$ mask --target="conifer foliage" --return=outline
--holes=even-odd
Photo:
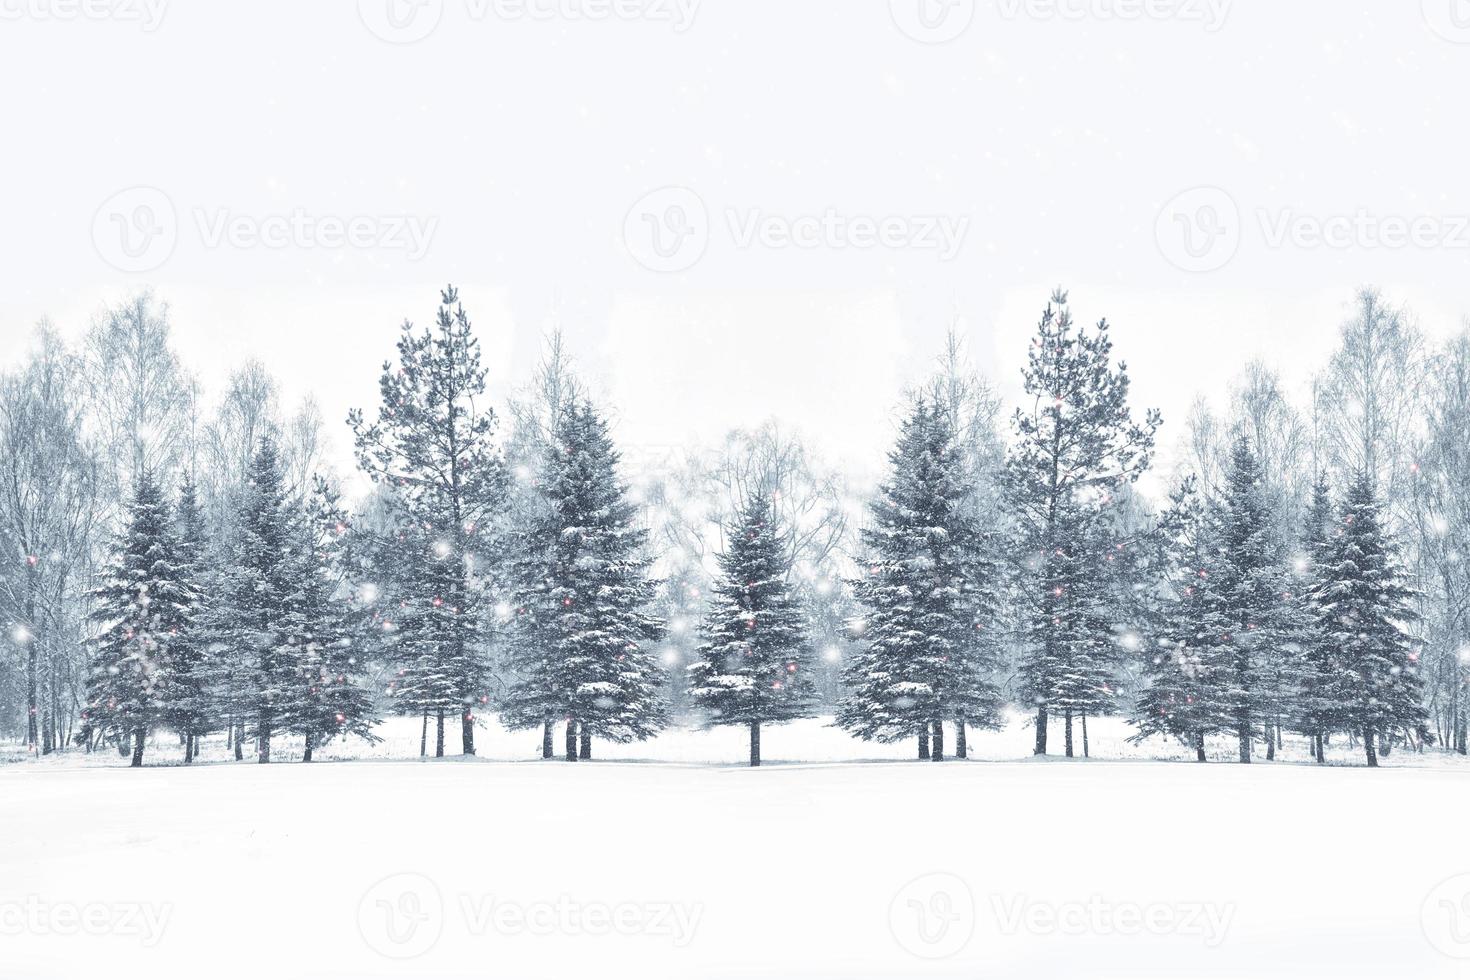
[[[385,363],[380,380],[381,404],[376,421],[369,423],[360,410],[349,414],[359,465],[375,481],[388,487],[401,512],[397,542],[402,562],[413,574],[397,576],[402,587],[396,625],[399,709],[411,714],[432,710],[438,717],[438,741],[442,755],[445,712],[460,715],[463,753],[474,754],[474,708],[488,700],[487,649],[491,627],[484,612],[484,586],[494,521],[504,499],[505,483],[501,459],[492,442],[497,417],[486,401],[485,377],[478,341],[454,287],[444,289],[434,328],[418,333],[405,321],[397,344],[398,364]]]
[[[1327,647],[1334,652],[1330,681],[1326,688],[1329,702],[1335,704],[1342,728],[1362,738],[1368,766],[1378,766],[1378,740],[1395,729],[1416,729],[1425,722],[1419,666],[1420,649],[1404,627],[1418,619],[1412,605],[1415,594],[1397,557],[1397,548],[1384,527],[1372,477],[1364,473],[1355,480],[1346,496],[1339,521],[1331,537],[1318,600],[1326,619]]]
[[[943,721],[949,720],[979,727],[995,727],[1000,699],[991,677],[995,655],[995,583],[986,551],[987,542],[965,501],[969,490],[962,477],[963,463],[944,413],[920,398],[905,419],[897,445],[889,454],[890,475],[872,506],[870,524],[864,531],[864,573],[854,586],[866,613],[863,629],[864,647],[844,669],[847,695],[839,706],[837,723],[862,738],[890,742],[918,735],[934,761],[944,759]]]
[[[661,729],[666,719],[664,672],[653,652],[663,630],[651,611],[657,585],[648,575],[647,535],[617,473],[619,458],[603,418],[589,402],[583,401],[561,411],[542,486],[543,507],[537,508],[517,545],[516,612],[511,663],[517,677],[508,696],[506,718],[521,727],[541,726],[556,715],[566,719],[566,758],[591,758],[593,736],[621,743],[646,739]]]
[[[1066,715],[1070,737],[1072,712],[1111,702],[1112,635],[1105,622],[1107,577],[1099,566],[1109,545],[1098,513],[1121,487],[1147,470],[1161,417],[1153,410],[1136,423],[1128,405],[1130,382],[1125,363],[1113,366],[1109,325],[1104,319],[1091,333],[1074,327],[1065,292],[1057,291],[1042,316],[1028,354],[1023,386],[1031,405],[1015,413],[1016,440],[1007,460],[1006,482],[1018,553],[1027,557],[1018,570],[1024,650],[1021,667],[1022,697],[1036,709],[1035,753],[1047,754],[1049,716],[1059,710]],[[1107,630],[1106,640],[1096,633],[1097,626]]]
[[[147,469],[138,474],[124,526],[101,582],[92,594],[96,605],[93,619],[100,629],[93,642],[93,658],[87,684],[88,702],[85,721],[90,730],[112,733],[113,738],[132,740],[132,767],[142,766],[148,729],[168,718],[168,692],[179,690],[172,681],[186,676],[194,653],[188,636],[198,597],[189,582],[164,495]]]
[[[720,559],[721,576],[714,588],[704,630],[701,660],[689,665],[690,698],[707,725],[746,725],[750,735],[750,766],[760,766],[762,726],[811,716],[814,692],[808,628],[800,602],[789,586],[786,552],[769,497],[756,492],[728,530],[729,544]]]

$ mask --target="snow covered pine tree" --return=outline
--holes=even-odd
[[[1134,481],[1147,469],[1161,417],[1151,409],[1141,424],[1133,421],[1128,405],[1130,382],[1125,364],[1111,365],[1112,345],[1105,319],[1092,334],[1074,328],[1065,293],[1058,290],[1044,312],[1028,354],[1023,390],[1034,399],[1030,410],[1015,413],[1016,441],[1007,460],[1006,481],[1011,513],[1017,532],[1016,552],[1032,557],[1020,567],[1023,640],[1022,680],[1025,698],[1036,709],[1035,754],[1047,754],[1049,712],[1055,707],[1070,713],[1099,695],[1109,701],[1111,693],[1100,689],[1113,657],[1111,624],[1101,625],[1108,637],[1099,637],[1089,624],[1106,615],[1108,578],[1092,565],[1103,559],[1101,551],[1096,512],[1121,485]]]
[[[617,474],[619,458],[602,417],[586,401],[562,411],[543,489],[546,506],[536,509],[522,535],[516,585],[516,618],[512,665],[517,677],[507,699],[507,717],[523,727],[540,726],[553,709],[566,718],[566,759],[591,759],[593,735],[621,743],[642,740],[656,733],[665,724],[664,673],[651,651],[662,630],[650,611],[657,586],[648,576],[647,536]]]
[[[1329,552],[1329,566],[1325,569],[1318,599],[1328,618],[1326,626],[1335,661],[1332,697],[1348,730],[1363,738],[1368,766],[1378,766],[1378,742],[1395,729],[1414,729],[1426,723],[1419,666],[1420,650],[1402,626],[1419,618],[1412,605],[1415,595],[1397,558],[1397,549],[1383,525],[1372,478],[1364,473],[1350,486]]]
[[[944,759],[943,720],[950,719],[983,728],[997,727],[1000,699],[990,676],[994,663],[992,628],[994,582],[985,555],[984,537],[967,506],[963,462],[945,414],[919,398],[903,423],[898,443],[889,455],[890,475],[871,507],[871,526],[863,530],[865,573],[855,583],[856,594],[866,610],[862,648],[843,670],[847,693],[838,708],[837,724],[865,740],[891,742],[920,735],[920,758]]]
[[[487,566],[488,542],[505,496],[503,465],[492,443],[497,416],[484,406],[486,370],[481,365],[479,345],[455,288],[444,289],[435,328],[417,335],[406,321],[397,344],[399,366],[385,363],[380,379],[381,404],[377,420],[369,425],[360,409],[349,413],[360,467],[376,482],[389,485],[402,512],[399,538],[405,562],[413,565],[415,574],[396,576],[404,590],[395,634],[400,643],[401,683],[396,687],[401,708],[412,714],[427,710],[438,714],[438,754],[442,754],[445,710],[460,714],[463,754],[474,755],[474,707],[488,701],[486,651],[490,629],[485,620],[482,572]]]
[[[814,691],[808,629],[800,603],[788,587],[785,550],[769,498],[757,492],[728,529],[729,543],[720,560],[722,575],[713,588],[705,625],[701,661],[689,665],[691,700],[706,725],[746,725],[750,731],[749,765],[760,766],[762,724],[777,724],[811,716]]]
[[[1172,492],[1170,508],[1161,516],[1158,531],[1163,593],[1155,619],[1157,651],[1145,661],[1146,686],[1138,700],[1135,723],[1139,731],[1130,741],[1138,742],[1158,733],[1174,737],[1195,749],[1197,761],[1206,763],[1206,737],[1227,730],[1230,722],[1223,703],[1221,650],[1225,630],[1210,590],[1213,581],[1208,573],[1215,554],[1195,476],[1189,476]]]
[[[101,629],[93,641],[94,654],[87,682],[88,705],[84,720],[89,731],[112,731],[119,738],[132,738],[132,767],[142,767],[148,730],[168,716],[164,698],[177,661],[192,659],[192,647],[186,639],[197,596],[187,579],[163,494],[146,468],[139,473],[128,508],[126,524],[117,541],[100,585],[91,593],[96,606],[92,617]]]

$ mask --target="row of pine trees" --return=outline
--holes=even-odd
[[[146,469],[137,474],[121,532],[93,598],[95,631],[82,733],[89,748],[109,741],[141,766],[149,734],[176,734],[191,761],[202,737],[224,731],[236,757],[269,762],[274,738],[302,739],[306,761],[327,740],[344,734],[369,739],[384,712],[421,719],[421,752],[441,755],[457,718],[463,754],[475,754],[476,712],[494,711],[508,728],[540,730],[544,758],[591,759],[595,739],[621,743],[649,738],[670,722],[668,669],[657,653],[666,630],[655,610],[654,547],[626,485],[605,415],[579,392],[554,400],[520,480],[509,474],[472,324],[451,287],[431,329],[402,328],[396,360],[383,365],[378,410],[349,415],[359,466],[375,485],[369,504],[349,516],[328,480],[292,486],[272,437],[259,439],[229,540],[210,540],[191,483],[168,493]],[[1108,323],[1080,331],[1059,292],[1037,326],[1024,376],[1028,403],[1014,415],[1014,438],[998,465],[982,472],[966,449],[956,414],[936,390],[911,398],[862,531],[851,588],[860,609],[855,652],[844,663],[836,723],[862,740],[916,740],[921,759],[966,755],[969,731],[1000,727],[1010,691],[1035,717],[1036,753],[1045,755],[1053,723],[1063,729],[1066,755],[1089,752],[1086,720],[1132,710],[1140,738],[1161,734],[1182,740],[1204,761],[1207,738],[1231,736],[1246,763],[1260,743],[1273,758],[1286,730],[1308,736],[1320,762],[1332,737],[1361,741],[1372,766],[1380,746],[1409,740],[1425,723],[1409,589],[1369,471],[1338,492],[1319,478],[1295,549],[1285,545],[1251,440],[1238,437],[1220,486],[1182,480],[1159,519],[1137,527],[1119,505],[1152,462],[1159,414],[1132,415],[1126,366],[1114,363]],[[811,622],[794,588],[782,520],[769,488],[756,488],[728,521],[725,547],[683,688],[696,723],[747,728],[752,766],[760,762],[763,728],[817,713]],[[1143,667],[1142,694],[1124,703],[1119,679],[1127,660]]]

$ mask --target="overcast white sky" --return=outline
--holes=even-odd
[[[374,402],[377,371],[403,318],[430,320],[441,284],[454,281],[477,324],[498,391],[526,377],[547,323],[561,322],[581,364],[616,408],[620,439],[633,446],[716,440],[725,429],[778,416],[850,470],[871,470],[892,436],[891,407],[936,352],[947,320],[959,314],[980,367],[1014,395],[1028,335],[1052,286],[1066,284],[1079,318],[1108,317],[1135,378],[1137,404],[1162,407],[1171,445],[1197,391],[1218,398],[1247,359],[1263,355],[1300,386],[1325,357],[1357,286],[1371,282],[1412,307],[1426,333],[1447,335],[1470,309],[1470,127],[1470,5],[1461,0],[1148,0],[1005,0],[550,0],[257,0],[249,4],[172,0],[0,0],[0,172],[6,231],[0,238],[0,358],[13,363],[40,316],[78,336],[100,307],[148,284],[171,304],[179,351],[212,390],[246,357],[266,361],[291,399],[315,391],[346,463],[345,410]],[[814,245],[790,245],[786,237],[827,216]],[[284,244],[257,241],[297,214]],[[337,241],[356,217],[358,243]]]

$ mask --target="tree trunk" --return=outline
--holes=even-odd
[[[462,751],[465,756],[475,756],[474,726],[474,719],[472,711],[466,709],[462,715]]]
[[[436,747],[435,758],[442,758],[445,754],[445,725],[444,710],[441,708],[437,710],[436,721]]]
[[[1364,744],[1366,752],[1367,765],[1374,768],[1378,767],[1378,759],[1376,749],[1376,740],[1375,733],[1372,726],[1366,726],[1364,733]]]
[[[131,767],[137,768],[143,765],[145,743],[146,737],[146,729],[140,728],[135,731],[133,741],[134,744],[131,763]]]
[[[1084,711],[1081,716],[1081,724],[1084,758],[1090,758],[1090,746],[1087,722],[1087,716]]]
[[[1276,742],[1274,726],[1274,722],[1268,721],[1265,727],[1265,736],[1267,747],[1267,761],[1274,761],[1276,754]]]
[[[942,721],[936,719],[932,724],[931,747],[931,761],[943,761],[945,740]]]
[[[544,723],[543,729],[542,750],[542,758],[550,760],[554,755],[554,741],[553,724],[551,720],[547,719]]]
[[[565,761],[577,761],[578,755],[577,725],[574,719],[568,719],[566,723],[565,736]]]
[[[580,727],[580,736],[579,759],[584,760],[590,760],[592,757],[592,734],[589,726],[584,722]]]
[[[956,738],[956,749],[955,754],[957,759],[967,759],[967,734],[965,721],[961,718],[955,720]]]
[[[1314,756],[1317,764],[1321,765],[1325,764],[1325,748],[1323,735],[1319,732],[1315,736],[1313,740]]]
[[[749,731],[750,741],[749,747],[750,751],[749,763],[750,767],[758,767],[761,763],[761,722],[752,720]]]
[[[429,711],[425,709],[422,716],[421,741],[420,752],[421,758],[427,757],[427,738],[429,718]]]
[[[926,725],[920,724],[918,731],[918,757],[921,761],[930,759],[930,748],[929,731]]]
[[[1073,725],[1073,718],[1071,710],[1067,709],[1064,713],[1065,751],[1066,758],[1074,758]]]
[[[311,763],[313,760],[313,750],[314,736],[309,732],[305,737],[304,749],[302,763]]]
[[[265,723],[263,718],[262,723],[261,732],[258,738],[258,762],[262,764],[268,764],[271,760],[271,734],[269,726]]]
[[[194,740],[192,735],[186,732],[184,736],[184,765],[190,765],[194,760]]]
[[[1203,732],[1195,732],[1195,746],[1198,763],[1206,763],[1207,761],[1205,736]]]
[[[1248,723],[1241,723],[1238,728],[1239,750],[1239,761],[1243,764],[1251,763],[1252,739],[1252,733]]]
[[[1041,705],[1037,710],[1034,755],[1047,755],[1048,715],[1047,708]]]
[[[236,761],[243,761],[242,730],[237,726],[232,726],[234,729],[234,756]]]

